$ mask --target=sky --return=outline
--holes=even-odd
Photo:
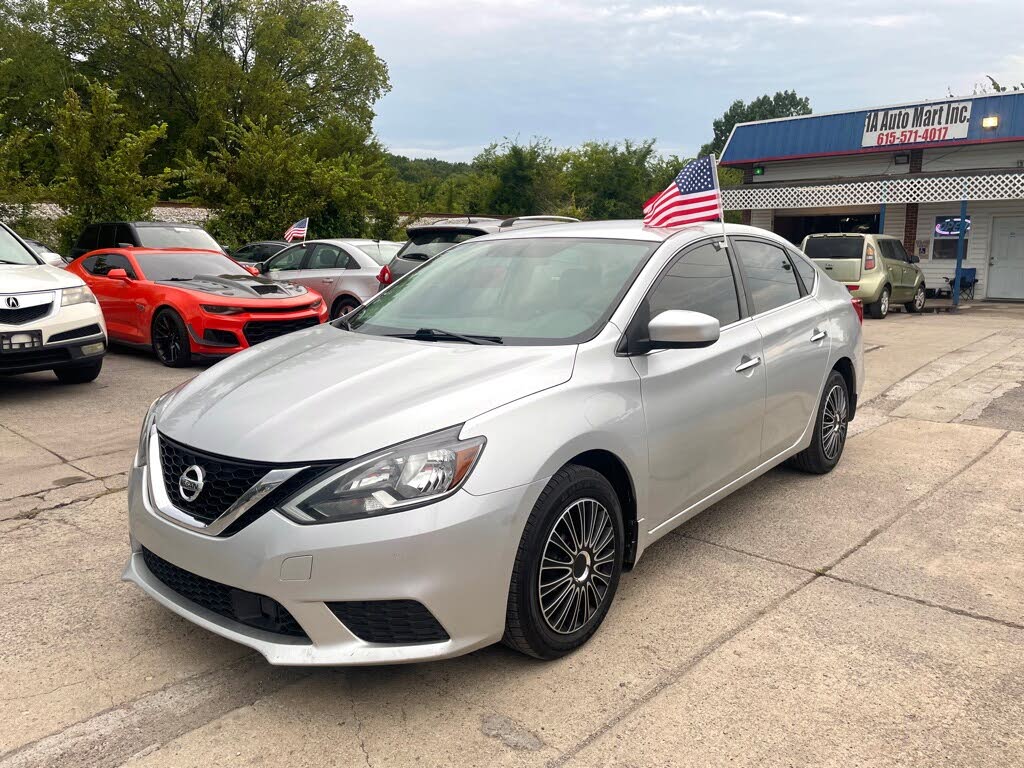
[[[726,0],[709,4],[627,0],[600,3],[581,0],[346,0],[357,31],[368,39],[388,65],[393,89],[377,105],[376,133],[393,153],[467,161],[486,145],[507,138],[545,137],[561,148],[589,140],[656,139],[661,153],[690,155],[711,137],[711,123],[732,101],[790,89],[810,98],[815,113],[878,106],[968,94],[990,73],[1003,83],[1024,81],[1024,15],[1019,0],[863,0],[838,2]]]

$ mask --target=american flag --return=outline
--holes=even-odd
[[[305,239],[308,227],[309,218],[304,218],[291,226],[285,233],[284,238],[288,243],[295,239]]]
[[[698,158],[686,165],[666,189],[646,202],[644,206],[644,225],[651,227],[673,227],[706,220],[723,219],[720,194],[718,189],[714,159],[711,155]]]

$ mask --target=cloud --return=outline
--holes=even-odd
[[[948,24],[963,9],[962,0],[902,0],[897,9],[887,0],[687,0],[613,0],[607,3],[573,0],[347,0],[357,28],[388,62],[394,90],[378,104],[377,130],[383,139],[408,154],[471,158],[481,146],[506,136],[546,136],[562,147],[587,139],[658,138],[662,145],[693,151],[710,137],[710,123],[733,101],[791,88],[810,98],[817,112],[944,96],[946,87],[975,82],[987,71],[1008,83],[1024,80],[1019,31],[1005,20],[1019,16],[1018,0],[989,0],[971,5],[971,24]]]

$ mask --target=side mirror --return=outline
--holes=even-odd
[[[268,267],[266,262],[261,261],[256,263],[251,266],[256,270],[256,274],[267,274],[268,270]]]
[[[121,268],[116,268],[109,271],[106,276],[111,279],[128,280],[130,279],[125,269]]]
[[[720,338],[720,324],[718,319],[702,313],[683,310],[669,310],[661,313],[651,320],[648,326],[649,349],[682,349],[707,347],[715,343]]]
[[[919,263],[920,261],[920,257],[916,254],[912,254],[911,253],[910,258],[911,263]]]
[[[258,276],[261,274],[260,269],[253,265],[248,265],[244,267],[248,272],[254,276]]]

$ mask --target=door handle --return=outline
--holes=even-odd
[[[332,279],[330,278],[323,278],[322,281],[324,283],[328,283],[332,282]]]
[[[761,359],[759,356],[751,358],[743,357],[747,358],[741,362],[735,369],[736,372],[741,373],[757,366],[761,364]]]
[[[818,330],[813,333],[810,339],[811,343],[821,341],[827,337],[827,332],[822,330]]]

